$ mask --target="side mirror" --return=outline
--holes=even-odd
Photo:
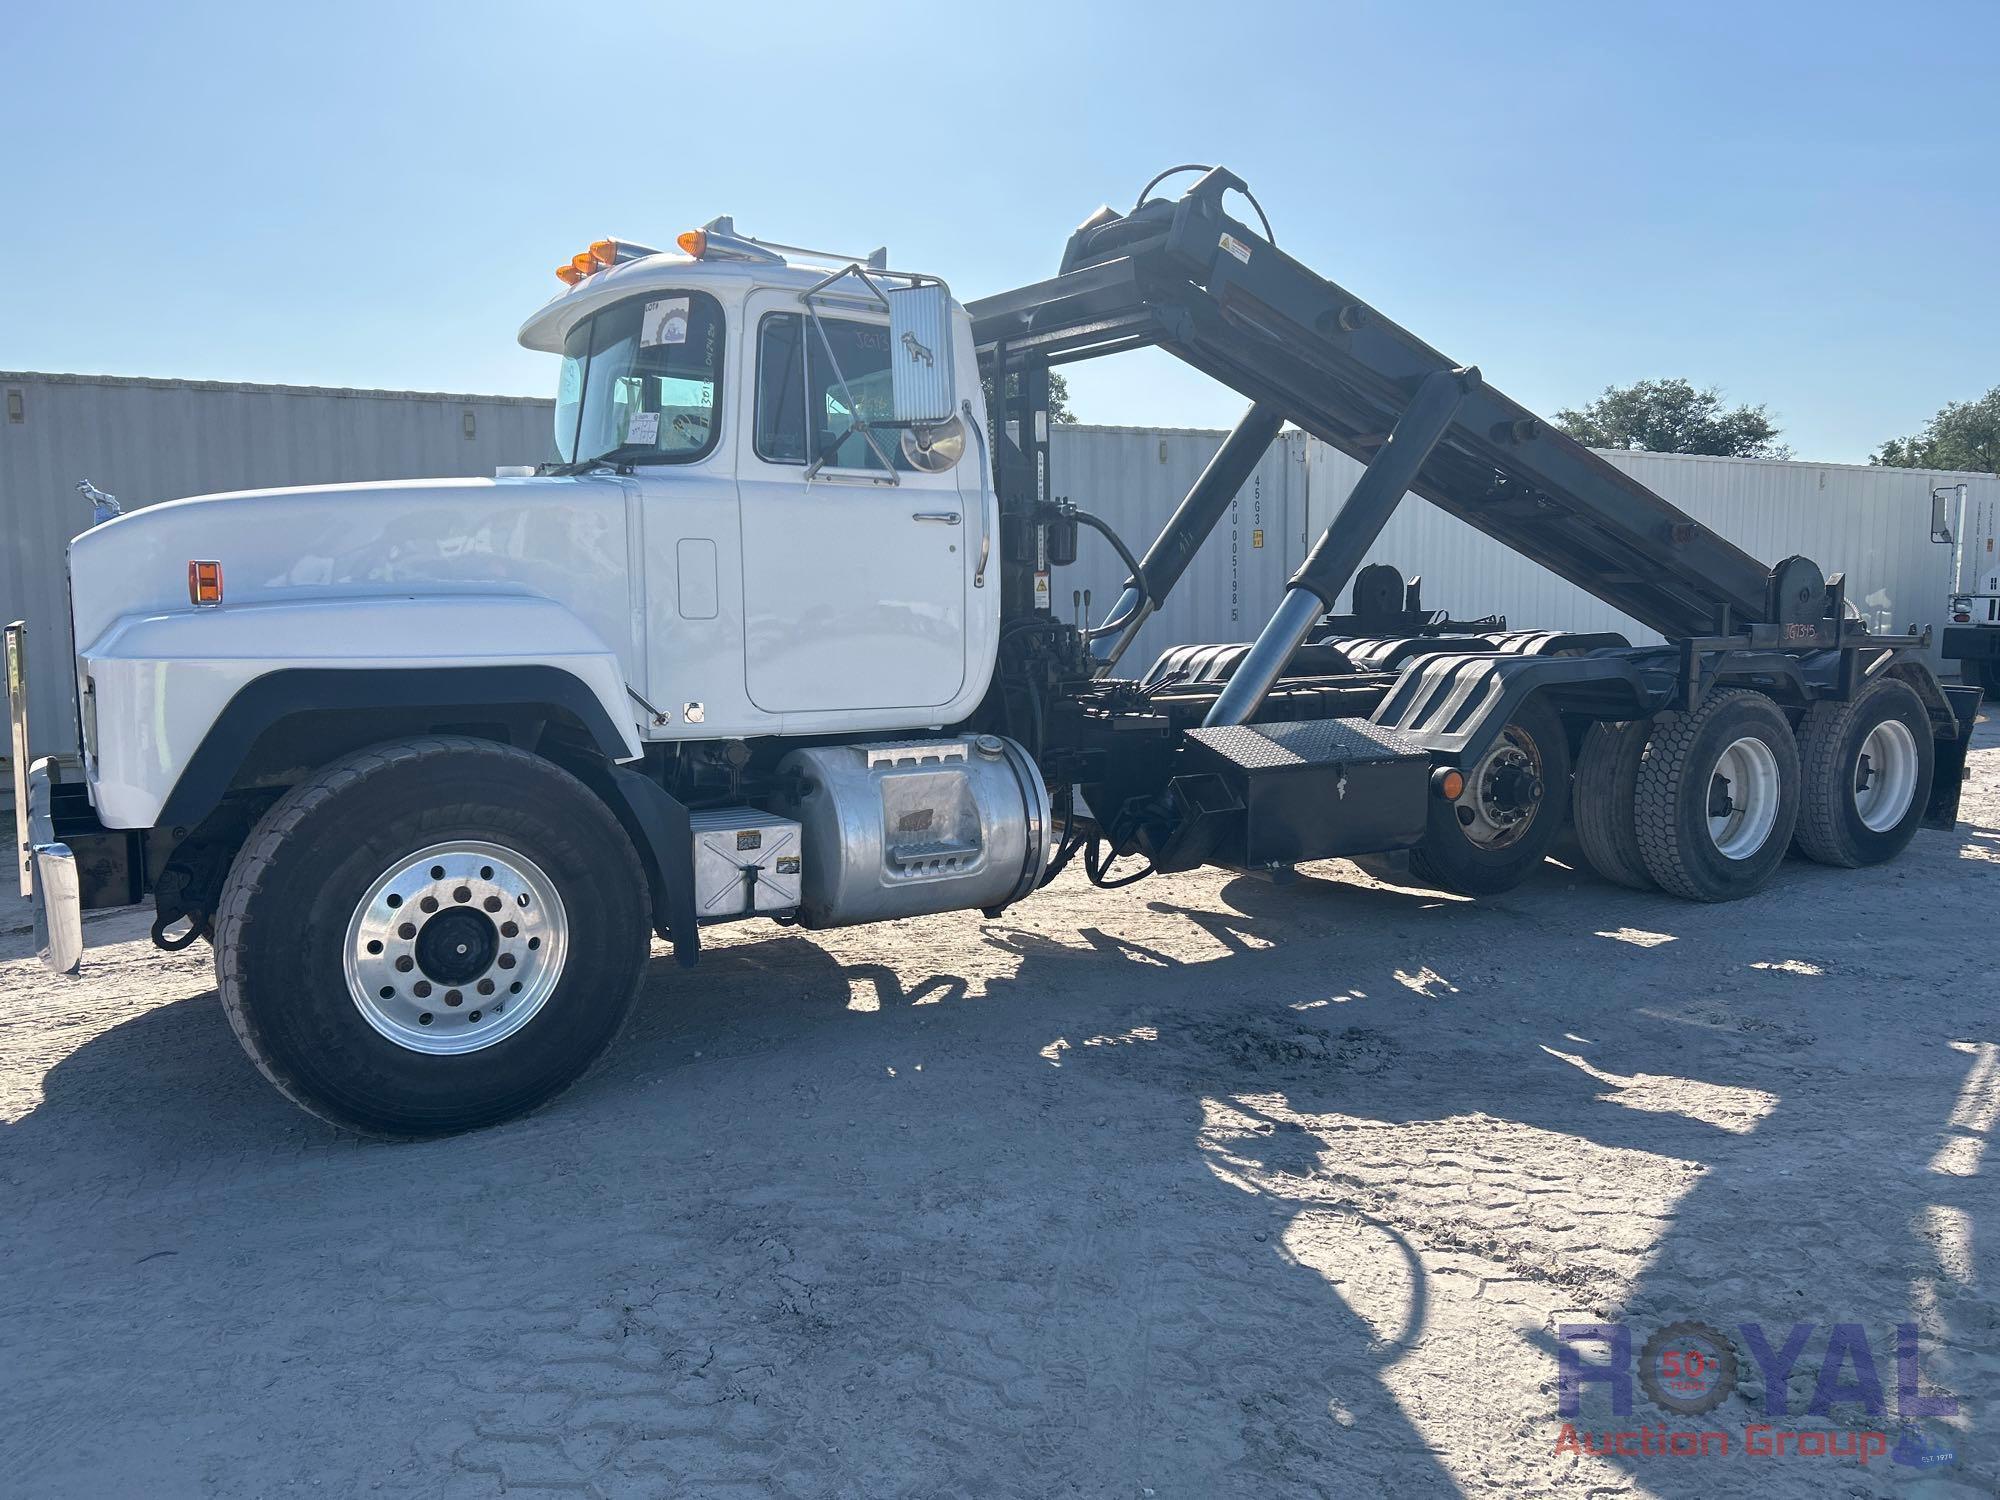
[[[928,426],[947,422],[957,414],[952,355],[952,302],[946,285],[927,281],[911,286],[890,288],[883,293],[889,305],[893,418],[898,425]]]
[[[1935,543],[1948,544],[1953,542],[1954,534],[1950,504],[1955,500],[1962,511],[1968,497],[1968,486],[1962,482],[1955,486],[1932,488],[1931,540]]]

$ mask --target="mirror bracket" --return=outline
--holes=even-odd
[[[894,272],[856,262],[832,273],[799,294],[851,414],[848,435],[861,435],[895,484],[901,483],[891,454],[876,434],[877,429],[925,429],[950,424],[956,416],[951,337],[953,324],[950,291],[941,279],[917,273]],[[853,290],[836,293],[831,289],[851,279],[860,283],[868,299],[888,313],[891,354],[891,416],[885,420],[865,417],[840,364],[821,316],[821,303],[863,301]],[[810,481],[827,462],[829,453],[815,454],[804,475]]]

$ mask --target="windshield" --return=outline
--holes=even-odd
[[[707,294],[692,291],[646,293],[602,310],[572,328],[565,342],[553,427],[555,459],[560,464],[689,462],[708,455],[719,436],[716,399],[724,342],[724,318],[719,304]]]

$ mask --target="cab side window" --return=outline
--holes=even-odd
[[[770,314],[760,322],[754,451],[767,462],[805,466],[822,456],[826,468],[881,470],[883,465],[866,438],[850,429],[856,412],[865,420],[887,422],[892,416],[889,336],[886,325],[839,319],[822,319],[827,340],[801,314]],[[907,468],[893,428],[875,433],[900,470]]]

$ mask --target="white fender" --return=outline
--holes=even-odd
[[[80,654],[79,668],[86,683],[84,748],[94,770],[94,797],[99,817],[109,828],[151,828],[182,772],[230,701],[251,681],[286,668],[353,670],[546,665],[574,676],[601,705],[632,759],[641,754],[636,715],[617,656],[600,636],[561,603],[532,595],[455,593],[420,597],[372,595],[119,616]]]

